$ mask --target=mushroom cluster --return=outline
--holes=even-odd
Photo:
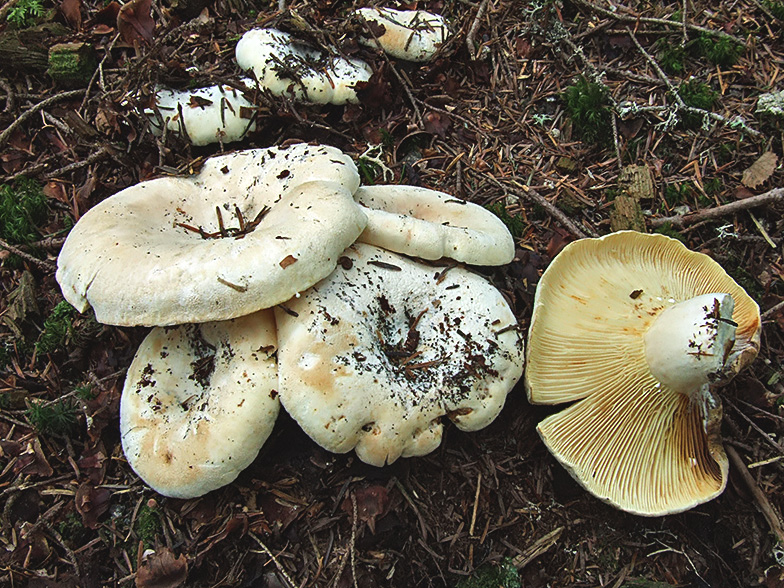
[[[235,58],[240,68],[251,73],[254,77],[242,79],[240,83],[249,90],[253,88],[295,101],[341,105],[359,102],[357,90],[372,77],[373,71],[368,64],[358,59],[343,57],[334,46],[323,50],[312,47],[286,32],[271,28],[248,30],[240,39],[235,50]],[[183,136],[196,146],[212,143],[228,143],[240,140],[255,129],[255,106],[237,88],[220,84],[192,90],[177,91],[162,87],[157,88],[150,105],[142,111],[150,121],[151,130],[157,137],[169,132]],[[361,44],[382,50],[395,58],[423,63],[433,58],[451,33],[445,20],[442,16],[419,10],[403,11],[386,8],[360,8],[353,15],[359,22],[358,40]]]
[[[489,281],[456,264],[424,262],[444,258],[484,265],[508,264],[514,255],[513,239],[501,221],[484,208],[432,190],[395,186],[360,187],[355,163],[335,147],[300,145],[237,152],[209,159],[196,175],[148,180],[111,196],[87,212],[72,229],[58,259],[57,279],[67,300],[82,312],[92,306],[98,321],[119,326],[154,326],[135,354],[122,392],[120,422],[123,449],[130,465],[143,480],[162,495],[184,498],[198,496],[231,482],[254,460],[271,431],[281,403],[316,442],[335,453],[355,450],[361,460],[381,466],[403,456],[424,455],[440,445],[444,417],[468,432],[485,427],[499,414],[507,394],[523,374],[524,352],[516,320],[504,297]]]
[[[568,408],[543,420],[536,428],[547,447],[579,483],[599,498],[619,508],[639,515],[654,516],[685,511],[720,494],[727,483],[728,462],[720,438],[721,405],[713,386],[727,381],[752,361],[758,352],[760,336],[760,308],[710,256],[688,250],[681,242],[664,236],[622,231],[597,239],[585,239],[569,244],[552,262],[538,283],[529,335],[525,384],[530,402],[538,404],[573,403]]]

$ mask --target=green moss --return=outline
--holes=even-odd
[[[526,222],[521,215],[510,215],[505,206],[501,202],[497,202],[485,206],[485,208],[492,212],[501,219],[504,224],[506,225],[512,235],[517,238],[522,236],[527,226]]]
[[[744,267],[744,261],[740,259],[734,259],[731,257],[730,262],[723,265],[727,273],[756,301],[760,301],[765,294],[764,288],[760,284],[758,280]]]
[[[521,588],[522,584],[519,574],[511,558],[504,558],[498,565],[490,564],[485,564],[476,569],[473,575],[462,579],[457,583],[456,588]]]
[[[365,158],[361,157],[357,159],[356,165],[364,184],[374,185],[381,172],[381,168],[375,163]]]
[[[666,223],[655,229],[654,230],[655,233],[662,234],[669,237],[673,238],[685,243],[685,239],[683,235],[676,229],[675,229],[671,223]]]
[[[730,67],[736,63],[743,52],[743,47],[731,39],[724,37],[719,37],[703,33],[689,45],[694,48],[697,55],[706,59],[712,64],[722,67]]]
[[[681,44],[673,44],[667,38],[662,38],[654,44],[657,59],[662,68],[669,74],[682,75],[685,70],[686,48]]]
[[[663,196],[667,206],[671,208],[683,204],[685,200],[693,194],[693,189],[689,183],[677,184],[673,183],[665,186],[664,192]]]
[[[50,404],[30,403],[25,413],[26,420],[39,432],[46,435],[67,436],[74,433],[78,424],[78,410],[71,398],[57,400]]]
[[[139,539],[144,543],[145,548],[152,547],[155,543],[155,539],[162,531],[162,524],[160,516],[157,509],[151,507],[144,503],[140,508],[135,521],[134,529]]]
[[[580,76],[575,84],[564,91],[562,95],[568,115],[571,119],[575,130],[585,143],[604,144],[608,142],[611,136],[610,130],[611,126],[609,103],[609,97],[607,88],[597,83],[588,81],[584,76]]]
[[[76,387],[74,390],[76,397],[80,399],[85,401],[89,401],[94,399],[98,396],[93,389],[92,384],[88,383],[81,386]]]
[[[87,532],[81,519],[76,513],[70,511],[66,516],[57,526],[58,532],[64,540],[72,545],[78,545],[87,536]]]
[[[706,84],[693,79],[682,84],[678,89],[678,94],[686,105],[707,111],[711,111],[718,100],[718,94]],[[696,129],[701,127],[703,122],[703,116],[698,114],[684,113],[682,117],[684,124],[687,128]]]
[[[46,220],[47,213],[47,200],[42,187],[38,182],[25,178],[21,178],[12,185],[5,184],[0,187],[0,238],[12,244],[25,244],[41,238],[37,226]]]
[[[55,307],[47,318],[44,323],[44,329],[36,343],[36,347],[38,354],[43,355],[51,353],[61,348],[63,348],[73,333],[73,320],[76,314],[76,310],[67,301],[62,301]]]
[[[784,20],[784,3],[777,0],[763,0],[763,4],[776,18],[780,20]]]

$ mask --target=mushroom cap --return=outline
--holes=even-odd
[[[540,404],[577,403],[541,422],[537,430],[548,448],[580,484],[596,496],[624,510],[642,515],[653,516],[683,511],[717,496],[726,485],[727,463],[718,434],[716,420],[720,421],[720,406],[708,391],[691,397],[664,384],[653,375],[646,359],[645,333],[665,310],[700,295],[719,292],[731,295],[734,302],[735,341],[724,363],[724,377],[730,377],[751,361],[759,350],[760,318],[758,305],[709,256],[688,250],[681,242],[664,236],[622,231],[597,239],[585,239],[571,243],[552,261],[538,284],[527,350],[526,388],[530,402]]]
[[[446,415],[462,430],[475,431],[489,424],[499,414],[508,392],[521,377],[524,361],[523,346],[515,317],[500,292],[480,276],[460,268],[431,267],[373,246],[358,243],[346,250],[334,274],[276,310],[279,335],[279,374],[281,403],[313,440],[329,451],[343,453],[355,449],[359,459],[378,467],[402,457],[424,455],[440,445],[442,430],[441,418]]]
[[[506,264],[514,260],[515,246],[513,237],[503,222],[489,210],[441,192],[421,187],[398,185],[361,186],[354,194],[355,200],[361,205],[368,218],[366,228],[360,236],[359,241],[411,256],[432,260],[448,257],[469,264],[493,266]]]
[[[87,212],[70,232],[58,259],[57,279],[67,300],[82,312],[91,304],[99,322],[117,325],[167,325],[230,319],[281,303],[328,275],[335,267],[339,254],[360,235],[367,218],[351,197],[360,180],[352,160],[335,148],[301,144],[285,148],[257,149],[211,158],[196,176],[159,178],[138,184],[108,198]],[[217,238],[202,238],[199,228]],[[225,236],[219,236],[222,222]]]
[[[379,47],[388,54],[399,59],[416,62],[429,61],[449,36],[449,30],[445,19],[439,15],[420,10],[397,10],[389,8],[376,8],[370,7],[357,9],[357,15],[368,22],[375,36],[359,38],[360,43],[372,47]]]
[[[275,95],[322,104],[330,103],[338,105],[358,102],[355,86],[359,82],[367,82],[373,73],[370,67],[360,60],[333,56],[306,46],[287,33],[274,29],[252,29],[243,35],[235,49],[236,60],[243,70],[252,70],[261,88],[268,90]]]
[[[240,91],[230,86],[216,85],[199,89],[178,91],[162,88],[158,89],[154,97],[155,101],[155,109],[145,109],[144,113],[150,119],[151,129],[156,136],[162,136],[164,127],[173,133],[186,135],[192,144],[199,146],[217,142],[226,143],[237,141],[243,138],[247,132],[255,130],[255,122],[252,117],[255,111],[254,104],[245,99]]]
[[[230,483],[253,461],[272,430],[279,411],[277,369],[275,357],[276,331],[273,311],[265,310],[232,320],[153,329],[141,344],[128,371],[120,402],[120,427],[123,450],[131,467],[153,489],[166,496],[180,498],[196,497]]]

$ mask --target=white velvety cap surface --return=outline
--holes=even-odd
[[[145,113],[150,120],[153,133],[161,137],[165,126],[170,132],[187,136],[191,143],[198,146],[221,142],[228,143],[242,139],[246,133],[256,129],[253,117],[255,106],[245,98],[240,91],[229,86],[218,85],[199,89],[178,91],[160,88],[155,95],[155,109],[145,109]]]
[[[130,466],[153,489],[166,496],[184,498],[199,496],[230,483],[253,461],[272,430],[279,410],[277,393],[276,332],[272,310],[265,310],[238,319],[203,324],[153,329],[140,346],[129,369],[121,398],[120,425],[123,449]]]
[[[370,245],[356,244],[346,251],[333,275],[275,310],[279,333],[280,398],[287,411],[316,442],[332,452],[345,453],[355,448],[359,458],[378,467],[402,457],[424,455],[440,445],[443,416],[451,419],[460,429],[472,431],[486,426],[499,414],[507,394],[523,374],[523,346],[515,318],[500,292],[484,279],[462,268],[431,267]]]
[[[285,32],[274,29],[252,29],[244,34],[236,46],[235,54],[237,62],[243,70],[252,70],[261,88],[269,91],[275,95],[288,97],[294,100],[336,104],[357,103],[358,99],[355,89],[357,82],[367,82],[373,73],[370,67],[360,60],[328,55],[301,43]]]
[[[368,36],[359,38],[361,43],[373,47],[379,47],[388,54],[399,59],[417,62],[429,61],[450,35],[445,19],[439,15],[419,10],[398,10],[387,8],[361,8],[356,13],[367,22],[373,33],[367,32]]]
[[[229,319],[276,305],[331,273],[341,251],[355,240],[365,226],[366,218],[351,196],[360,181],[352,160],[335,148],[301,144],[289,147],[250,150],[209,159],[198,175],[184,177],[166,177],[140,183],[110,197],[88,211],[70,232],[58,259],[57,279],[67,300],[81,311],[91,304],[99,322],[118,325],[166,325]],[[242,224],[247,228],[256,218],[261,222],[252,230],[240,231]]]
[[[397,252],[430,260],[446,257],[469,264],[495,266],[511,262],[514,257],[515,247],[513,238],[508,229],[500,219],[490,211],[480,206],[431,189],[413,186],[395,185],[361,186],[354,195],[356,201],[364,207],[368,220],[367,226],[360,236],[359,241]]]

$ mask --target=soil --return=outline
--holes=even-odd
[[[654,3],[606,1],[438,0],[415,5],[445,15],[454,34],[430,63],[404,63],[357,44],[348,1],[302,0],[283,7],[240,0],[107,3],[84,0],[44,1],[40,11],[19,24],[32,0],[12,0],[1,7],[0,160],[8,187],[28,177],[43,184],[47,210],[35,220],[35,239],[0,241],[0,503],[2,507],[0,586],[244,586],[353,586],[700,587],[784,586],[784,531],[779,515],[784,507],[783,329],[782,172],[768,153],[781,155],[784,126],[775,113],[757,112],[758,97],[781,87],[783,5],[776,1]],[[760,356],[747,370],[717,392],[725,406],[722,430],[731,465],[727,488],[718,498],[680,514],[648,518],[621,512],[589,495],[553,458],[537,436],[535,425],[558,408],[528,405],[522,382],[512,390],[498,419],[480,432],[463,433],[447,421],[441,446],[431,454],[378,468],[365,465],[352,454],[332,455],[314,444],[284,412],[259,456],[234,482],[201,498],[181,501],[157,495],[136,476],[124,459],[119,439],[118,406],[125,371],[148,329],[101,326],[89,314],[63,312],[55,344],[41,346],[43,333],[57,334],[51,311],[64,300],[54,276],[56,257],[69,228],[91,207],[124,188],[160,175],[192,172],[204,158],[221,152],[298,141],[329,143],[358,160],[365,183],[406,183],[433,188],[497,210],[515,233],[518,256],[507,267],[477,268],[506,294],[526,334],[538,277],[567,242],[631,226],[670,234],[718,261],[762,307],[763,328]],[[159,84],[181,90],[222,83],[242,87],[233,49],[241,34],[255,26],[277,26],[316,46],[330,45],[371,64],[376,75],[360,93],[360,104],[341,106],[303,104],[249,90],[245,96],[256,105],[256,130],[237,143],[194,147],[176,133],[157,140],[142,112]],[[48,49],[71,42],[89,75],[54,79],[44,69]],[[649,170],[651,189],[632,195],[619,189],[618,176],[630,165]],[[367,154],[371,146],[392,177]]]

